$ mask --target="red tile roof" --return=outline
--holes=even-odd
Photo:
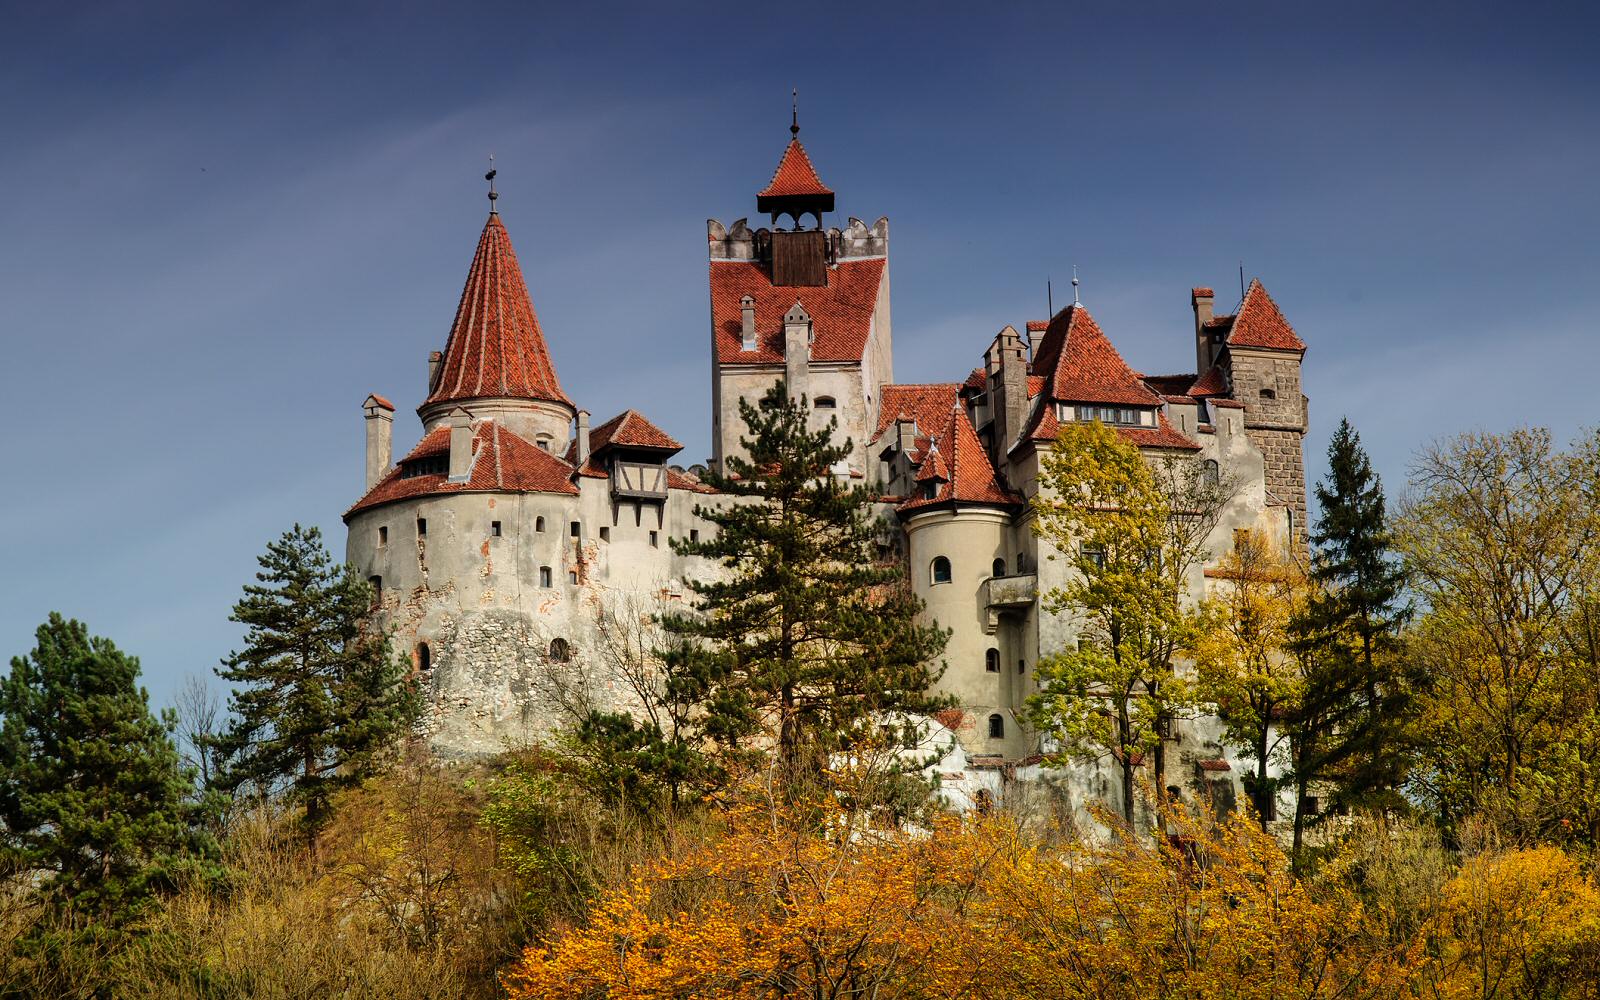
[[[1213,365],[1210,369],[1194,381],[1187,391],[1188,396],[1200,397],[1225,396],[1228,392],[1226,377],[1221,365]]]
[[[819,195],[830,195],[834,193],[823,184],[799,140],[795,138],[788,144],[769,185],[757,195],[762,198]]]
[[[718,491],[695,477],[669,468],[667,472],[668,489],[677,489],[704,494],[714,494]]]
[[[1189,395],[1190,388],[1197,378],[1194,374],[1175,374],[1173,375],[1150,375],[1144,376],[1144,381],[1151,390],[1164,397],[1185,397]]]
[[[1226,759],[1218,758],[1211,759],[1203,759],[1196,762],[1197,767],[1203,771],[1217,773],[1231,771],[1231,766]]]
[[[1303,352],[1307,347],[1296,334],[1258,279],[1252,279],[1227,339],[1229,346],[1236,347],[1278,349]]]
[[[1214,298],[1214,292],[1212,288],[1203,286],[1197,286],[1192,288],[1192,299],[1205,298]]]
[[[927,481],[936,475],[942,480],[933,498],[916,497],[900,505],[902,512],[949,502],[1013,505],[1022,503],[1021,498],[1006,488],[999,480],[987,452],[980,441],[963,405],[957,403],[950,408],[940,427],[932,455],[938,471],[930,475],[926,470],[919,472],[918,481]]]
[[[490,421],[479,421],[473,431],[473,458],[469,478],[463,482],[450,482],[445,474],[403,476],[406,466],[418,460],[448,455],[452,429],[447,425],[437,427],[423,438],[405,458],[345,513],[345,519],[358,511],[401,500],[425,496],[471,492],[537,492],[575,494],[579,491],[570,481],[575,469],[570,464]]]
[[[595,454],[608,446],[662,450],[674,453],[682,449],[682,445],[657,427],[641,414],[631,408],[591,430],[590,435],[590,453]]]
[[[810,287],[774,287],[764,265],[748,261],[711,261],[710,274],[713,335],[718,362],[725,364],[783,363],[783,316],[798,301],[812,318],[814,336],[811,354],[813,362],[862,360],[886,264],[882,258],[839,262],[827,270],[827,285]],[[741,298],[748,294],[755,300],[756,350],[743,352]]]
[[[482,232],[445,349],[436,385],[423,406],[449,401],[488,397],[518,397],[572,404],[562,390],[509,237],[497,214],[491,214]]]
[[[372,401],[377,406],[391,412],[395,410],[394,404],[386,398],[380,395],[374,393],[369,395],[368,399]]]
[[[1049,379],[1051,398],[1055,400],[1154,407],[1161,403],[1159,396],[1151,391],[1121,357],[1086,310],[1076,304],[1063,310],[1053,319],[1035,351],[1033,370]]]
[[[1048,329],[1049,321],[1038,320],[1026,322],[1026,329],[1028,333],[1042,332]]]
[[[1164,415],[1158,414],[1158,424],[1156,428],[1118,426],[1114,428],[1126,440],[1142,448],[1156,448],[1180,450],[1199,450],[1201,446],[1174,428]]]
[[[881,389],[879,418],[873,441],[892,429],[898,419],[904,417],[916,421],[920,437],[930,435],[946,424],[951,409],[956,405],[961,387],[958,383],[884,385]]]

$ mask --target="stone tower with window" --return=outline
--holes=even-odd
[[[738,404],[741,398],[754,403],[780,378],[785,379],[792,397],[805,396],[813,410],[813,427],[825,426],[830,418],[838,420],[838,439],[849,439],[854,447],[841,472],[858,477],[871,476],[873,462],[866,446],[879,416],[879,386],[893,382],[888,265],[888,220],[882,217],[870,227],[854,217],[842,228],[825,228],[825,215],[834,209],[834,192],[822,183],[792,125],[792,137],[768,186],[757,195],[757,209],[769,217],[769,225],[753,231],[742,217],[730,226],[708,220],[712,337],[712,462],[720,469],[725,458],[736,452],[743,427]]]

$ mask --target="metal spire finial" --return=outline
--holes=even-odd
[[[496,191],[494,182],[497,175],[497,171],[494,166],[494,155],[491,153],[489,157],[490,168],[485,175],[485,179],[489,184],[488,198],[491,206],[491,214],[497,214],[497,208],[496,203],[498,196]]]
[[[1073,287],[1074,301],[1074,305],[1081,305],[1079,297],[1079,289],[1080,281],[1079,281],[1077,265],[1073,265],[1073,276],[1071,283]]]
[[[800,130],[798,124],[798,92],[796,87],[792,91],[792,121],[790,129],[792,137],[796,139]]]

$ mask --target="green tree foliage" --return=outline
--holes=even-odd
[[[692,612],[667,615],[662,624],[674,640],[665,657],[675,700],[696,705],[686,737],[692,746],[712,746],[720,763],[774,747],[781,772],[791,780],[809,779],[823,768],[827,755],[878,734],[879,721],[890,713],[931,711],[945,703],[927,692],[940,672],[931,666],[942,652],[949,633],[916,620],[922,606],[905,584],[902,571],[880,555],[870,490],[831,471],[850,455],[850,443],[833,444],[836,422],[811,430],[805,399],[791,400],[781,381],[756,405],[740,400],[748,434],[740,443],[747,457],[729,456],[724,473],[707,476],[709,484],[737,498],[736,503],[698,508],[696,514],[713,527],[698,541],[673,539],[675,552],[714,560],[725,571],[721,579],[691,582],[695,600]]]
[[[136,913],[152,892],[168,884],[175,865],[206,846],[188,825],[185,804],[190,785],[166,727],[150,713],[146,691],[137,685],[140,665],[106,638],[90,637],[84,624],[53,614],[36,632],[37,647],[26,656],[12,658],[11,673],[0,692],[0,819],[4,825],[0,848],[8,868],[49,873],[41,889],[47,898],[97,918],[120,921]]]
[[[1398,537],[1426,611],[1411,633],[1410,646],[1425,681],[1417,744],[1420,763],[1413,785],[1450,828],[1479,813],[1516,837],[1600,843],[1600,644],[1596,627],[1600,588],[1600,438],[1592,436],[1568,451],[1559,450],[1545,430],[1518,430],[1505,435],[1466,434],[1425,450],[1414,465],[1413,494],[1403,511]]]
[[[1393,547],[1382,486],[1349,420],[1342,420],[1328,448],[1328,477],[1314,489],[1322,515],[1313,534],[1312,586],[1307,602],[1290,627],[1305,681],[1302,699],[1286,714],[1285,727],[1294,745],[1291,773],[1297,789],[1295,824],[1296,858],[1308,818],[1304,809],[1311,785],[1332,781],[1335,806],[1401,807],[1407,760],[1407,725],[1412,713],[1412,687],[1401,652],[1400,634],[1411,612],[1403,597],[1407,578]]]
[[[304,808],[307,833],[311,841],[328,816],[330,797],[339,789],[357,783],[372,771],[376,757],[393,745],[419,713],[420,698],[407,679],[403,661],[391,654],[387,638],[366,622],[373,600],[372,589],[347,566],[333,564],[316,529],[296,525],[262,554],[256,584],[247,585],[230,619],[248,626],[245,650],[232,654],[216,672],[236,687],[229,701],[234,717],[230,728],[215,739],[223,763],[222,784],[232,791],[246,786],[263,795],[287,788],[292,800]]]
[[[1231,491],[1228,483],[1207,479],[1195,461],[1170,455],[1149,459],[1113,429],[1097,422],[1064,424],[1052,449],[1043,457],[1039,491],[1034,499],[1035,529],[1073,568],[1065,583],[1044,595],[1051,611],[1075,617],[1079,633],[1078,645],[1040,662],[1037,675],[1041,691],[1030,699],[1030,720],[1058,741],[1064,758],[1097,760],[1110,756],[1120,763],[1123,819],[1133,823],[1137,767],[1151,755],[1156,788],[1165,787],[1164,731],[1191,706],[1192,691],[1173,669],[1174,656],[1190,643],[1195,623],[1180,602],[1188,572],[1205,557],[1204,543]]]

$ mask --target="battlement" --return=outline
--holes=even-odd
[[[773,230],[766,228],[751,230],[745,217],[726,227],[716,219],[708,219],[708,251],[711,260],[759,261],[770,264],[773,244]],[[869,227],[860,219],[851,217],[844,228],[834,227],[826,230],[828,263],[888,256],[888,218],[882,217]]]

